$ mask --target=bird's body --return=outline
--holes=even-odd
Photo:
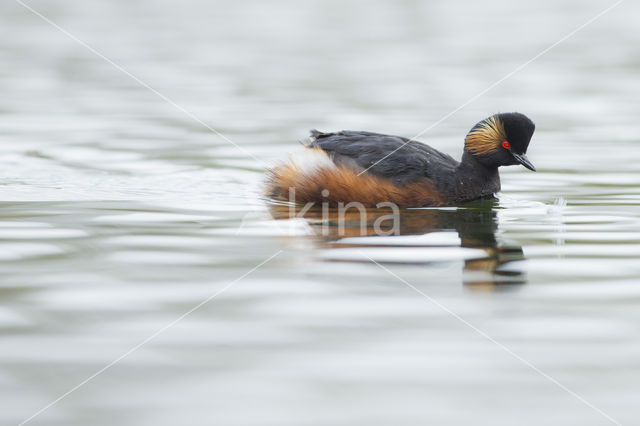
[[[518,113],[497,114],[480,122],[470,131],[465,140],[465,150],[461,162],[423,143],[401,137],[362,131],[342,131],[333,133],[311,132],[310,142],[303,152],[272,170],[266,194],[272,198],[306,203],[310,202],[327,203],[334,205],[358,202],[367,207],[375,207],[381,203],[389,202],[401,207],[421,207],[451,205],[490,196],[501,189],[498,166],[519,163],[534,169],[524,155],[535,126],[528,118]]]

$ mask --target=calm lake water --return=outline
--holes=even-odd
[[[528,155],[539,172],[511,167],[502,170],[503,191],[496,200],[456,208],[404,211],[400,237],[322,236],[322,216],[286,220],[286,209],[261,199],[264,168],[298,149],[308,130],[364,129],[412,137],[614,3],[607,1],[528,2],[322,1],[28,1],[37,11],[87,45],[80,44],[14,1],[0,3],[0,424],[66,425],[469,425],[580,425],[637,424],[640,411],[640,40],[638,3],[627,0],[418,138],[459,158],[464,135],[475,122],[497,111],[522,111],[538,124]],[[44,411],[38,411],[83,382],[77,389]]]

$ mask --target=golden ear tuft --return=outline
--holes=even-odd
[[[476,129],[475,127],[467,136],[465,140],[465,149],[475,155],[483,155],[490,154],[496,151],[502,142],[506,140],[506,133],[502,123],[497,117],[493,116],[483,121]]]

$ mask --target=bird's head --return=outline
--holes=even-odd
[[[465,150],[475,157],[480,163],[488,167],[495,167],[520,164],[533,171],[537,170],[526,156],[526,151],[535,129],[534,123],[527,117],[519,112],[496,114],[481,121],[472,128],[465,138]]]

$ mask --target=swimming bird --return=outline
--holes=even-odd
[[[327,203],[333,207],[357,201],[366,207],[375,207],[382,203],[393,203],[399,207],[424,207],[453,205],[491,196],[501,189],[498,167],[519,164],[533,171],[537,170],[525,155],[535,128],[534,124],[526,115],[516,112],[495,114],[475,124],[465,137],[461,162],[421,142],[401,137],[370,132],[345,130],[337,132],[325,133],[313,130],[304,150],[269,171],[266,194],[270,199],[308,203]]]

